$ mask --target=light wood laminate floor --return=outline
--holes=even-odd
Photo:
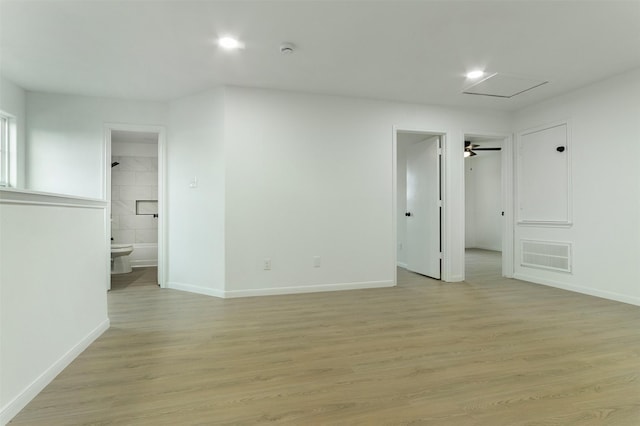
[[[14,424],[43,425],[244,425],[278,423],[300,425],[521,425],[599,425],[640,426],[640,311],[638,307],[499,277],[499,254],[475,250],[468,253],[467,283],[444,284],[400,269],[396,288],[224,300],[160,288],[152,284],[125,286],[109,293],[111,328],[100,337],[14,419]]]
[[[134,268],[131,273],[111,275],[111,291],[120,291],[130,287],[143,286],[157,286],[157,267],[144,267],[142,268]]]

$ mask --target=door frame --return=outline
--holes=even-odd
[[[167,278],[166,274],[167,268],[167,230],[166,175],[166,150],[166,130],[164,126],[150,125],[139,125],[115,123],[105,123],[104,127],[103,178],[103,196],[107,204],[105,221],[107,252],[110,253],[111,221],[111,172],[112,130],[139,132],[150,132],[158,134],[158,214],[158,283],[161,288],[166,288]],[[109,263],[107,285],[110,290],[110,258],[105,260]]]
[[[512,278],[514,273],[514,206],[514,158],[513,135],[510,134],[475,131],[473,132],[463,132],[463,139],[461,143],[464,147],[464,141],[469,137],[476,137],[496,139],[502,139],[501,162],[501,195],[502,211],[504,211],[504,219],[502,225],[502,277]],[[466,197],[463,195],[463,211],[466,211]],[[462,184],[464,194],[466,194],[465,180],[463,175]],[[466,265],[466,253],[465,255],[463,250],[464,260],[463,265]],[[462,272],[466,274],[466,266]],[[463,220],[463,226],[467,222]]]
[[[415,128],[394,125],[392,128],[392,239],[393,243],[392,250],[394,285],[397,285],[397,263],[398,259],[397,254],[398,240],[397,229],[398,223],[397,208],[398,204],[397,177],[397,154],[398,148],[397,133],[402,132],[423,134],[426,136],[440,136],[440,142],[441,155],[440,166],[440,193],[442,205],[440,219],[440,240],[442,257],[441,260],[441,276],[440,280],[444,282],[451,281],[449,242],[449,234],[446,229],[449,223],[447,219],[448,206],[447,189],[448,182],[446,178],[447,174],[447,158],[446,156],[448,139],[446,131],[421,128]]]

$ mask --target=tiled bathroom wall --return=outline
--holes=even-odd
[[[158,200],[158,157],[112,156],[112,162],[120,162],[111,169],[112,231],[113,243],[157,243],[158,239],[157,234],[158,219],[150,215],[136,215],[136,200]]]

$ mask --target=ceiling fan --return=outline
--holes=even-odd
[[[499,151],[502,149],[499,147],[493,147],[483,148],[479,146],[481,145],[475,144],[474,144],[470,141],[465,141],[464,157],[470,157],[478,155],[473,151]]]

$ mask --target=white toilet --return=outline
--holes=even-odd
[[[111,274],[119,274],[128,273],[132,271],[128,256],[133,252],[133,244],[111,244]]]

